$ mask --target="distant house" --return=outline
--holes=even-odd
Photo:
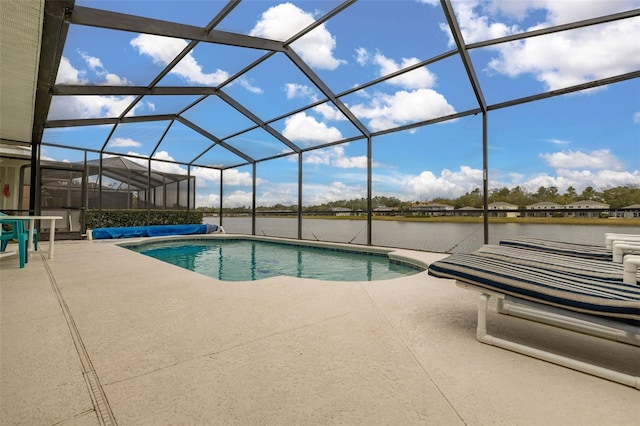
[[[540,202],[529,205],[526,206],[526,209],[537,210],[547,210],[560,209],[564,208],[564,206],[560,204],[552,202],[548,202],[544,201],[546,202]]]
[[[342,207],[333,207],[332,209],[331,207],[331,212],[336,216],[351,216],[353,215],[353,211],[351,209]]]
[[[442,211],[450,211],[455,210],[453,206],[447,204],[435,203],[416,203],[411,206],[412,212],[417,213],[430,213],[434,215],[442,215],[447,214]]]
[[[479,217],[483,215],[483,209],[469,206],[465,206],[455,210],[459,216],[462,216]]]
[[[518,217],[519,213],[518,212],[518,206],[510,203],[504,202],[496,202],[488,204],[489,216],[498,217]]]
[[[549,217],[553,216],[553,210],[563,209],[564,207],[563,205],[556,203],[543,201],[545,202],[540,202],[529,205],[526,206],[526,209],[531,211],[526,212],[526,216],[531,217]]]
[[[583,200],[568,204],[564,207],[567,209],[574,210],[576,211],[567,213],[567,216],[572,217],[599,217],[603,213],[607,213],[610,206],[609,204],[603,203],[597,201],[591,200]]]
[[[421,211],[447,210],[452,210],[455,208],[452,206],[447,204],[435,203],[416,203],[411,206],[412,210]]]
[[[626,206],[619,209],[616,213],[616,217],[631,218],[640,218],[640,204],[635,204],[627,206]]]
[[[373,213],[377,215],[384,216],[391,216],[396,214],[399,210],[397,207],[380,206],[374,209],[373,208]]]

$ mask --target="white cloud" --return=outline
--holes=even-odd
[[[56,78],[56,84],[81,84],[83,85],[88,83],[88,80],[86,78],[86,72],[76,69],[71,63],[68,58],[63,56],[61,60]]]
[[[556,171],[556,176],[548,175],[540,175],[518,183],[520,186],[530,192],[536,192],[540,186],[547,187],[556,186],[561,194],[570,186],[574,188],[579,192],[583,191],[588,186],[593,187],[596,191],[601,191],[608,188],[627,185],[640,185],[640,171],[637,170],[632,172],[626,171],[622,171],[602,170],[594,172],[589,170],[574,170],[560,169]],[[516,186],[515,185],[503,185],[505,186]]]
[[[224,170],[223,174],[224,184],[232,186],[248,186],[252,185],[252,175],[248,172],[242,172],[236,169]],[[260,184],[263,180],[259,178],[256,179],[256,184]]]
[[[232,82],[231,84],[237,83],[248,91],[255,94],[261,94],[263,93],[263,89],[259,87],[252,85],[250,81],[245,77],[247,76],[242,76]]]
[[[354,156],[350,157],[345,155],[344,146],[336,146],[315,150],[308,152],[303,155],[303,163],[308,164],[327,166],[331,166],[339,168],[356,168],[363,169],[367,167],[367,158],[365,155],[359,156]]]
[[[129,85],[132,83],[124,77],[121,77],[116,74],[108,72],[106,68],[104,67],[100,58],[94,57],[84,52],[79,52],[80,55],[89,67],[102,81],[98,81],[97,84],[102,85],[111,85],[120,86]]]
[[[374,174],[374,187],[378,193],[385,192],[384,188],[395,188],[386,192],[400,199],[407,201],[425,201],[440,197],[453,199],[482,186],[482,170],[472,168],[468,166],[461,166],[458,171],[443,169],[438,176],[433,171],[424,171],[417,175],[383,175],[378,173]],[[489,188],[512,188],[519,186],[530,193],[534,193],[541,187],[557,187],[560,193],[564,193],[570,186],[580,192],[589,186],[598,191],[613,187],[628,185],[640,185],[640,170],[630,171],[605,169],[601,170],[573,169],[557,169],[554,175],[548,174],[543,174],[528,176],[518,173],[509,173],[507,182],[501,178],[501,171],[491,170],[489,174]]]
[[[297,203],[298,196],[297,183],[288,183],[274,184],[270,182],[263,182],[257,186],[257,190],[256,201],[257,205],[270,206],[278,203],[287,205],[290,204]]]
[[[252,177],[250,173],[240,171],[236,169],[223,170],[223,180],[225,186],[252,186]],[[194,167],[192,170],[192,175],[196,176],[197,178],[205,180],[209,182],[214,182],[219,183],[220,179],[220,170],[216,169],[200,167]],[[259,178],[257,178],[257,183],[263,181]]]
[[[146,34],[141,34],[130,41],[131,46],[138,50],[141,55],[146,55],[152,58],[155,63],[161,66],[166,66],[188,45],[185,40]],[[190,52],[169,72],[177,75],[190,84],[198,84],[210,86],[216,86],[229,79],[229,74],[223,70],[217,69],[211,73],[205,73],[201,66]]]
[[[428,4],[432,6],[436,6],[440,5],[440,1],[438,0],[417,0],[419,3]]]
[[[371,130],[378,131],[456,113],[455,109],[451,106],[443,95],[432,89],[436,83],[436,75],[432,73],[425,67],[421,67],[386,81],[386,84],[398,86],[404,89],[391,94],[380,91],[371,94],[363,90],[355,93],[363,98],[365,102],[348,106],[360,119],[369,120],[368,125]],[[370,54],[363,48],[357,48],[356,53],[358,63],[363,66],[371,63],[377,66],[379,76],[385,76],[420,62],[417,58],[404,58],[399,62],[387,57],[380,53]]]
[[[85,96],[54,96],[51,103],[48,120],[66,119],[91,118],[117,117],[135,100],[135,96],[102,96],[89,95]],[[76,69],[66,57],[62,56],[56,79],[56,84],[84,85],[88,83],[87,71]],[[122,79],[114,74],[104,72],[100,75],[105,78],[100,84],[124,85],[129,83],[126,79]],[[103,70],[102,64],[99,59],[84,54],[85,61],[94,69]],[[140,106],[138,103],[128,115],[133,115]]]
[[[127,85],[132,84],[127,79],[123,77],[119,77],[118,75],[111,73],[105,73],[104,76],[104,85],[119,86]]]
[[[86,53],[82,52],[80,52],[81,57],[84,59],[87,64],[92,70],[96,70],[99,72],[103,72],[104,68],[102,62],[99,58],[91,56]]]
[[[341,200],[358,199],[366,195],[366,189],[361,185],[352,185],[346,184],[343,182],[336,181],[326,184],[321,184],[317,183],[306,185],[303,189],[303,205],[316,205]]]
[[[532,193],[542,186],[546,187],[555,186],[562,194],[570,185],[579,192],[590,186],[599,191],[613,187],[628,185],[640,185],[640,170],[626,171],[621,161],[606,149],[587,152],[569,150],[559,152],[540,154],[539,156],[555,169],[554,174],[542,174],[534,176],[520,176],[505,186],[510,187],[519,185]],[[495,185],[503,185],[500,181]]]
[[[410,91],[399,91],[393,94],[375,93],[368,104],[358,104],[351,106],[351,110],[359,117],[369,120],[368,126],[375,131],[383,130],[415,122],[423,121],[438,117],[454,114],[455,110],[447,101],[443,95],[431,89],[419,89]]]
[[[502,37],[518,31],[518,26],[509,26],[503,23],[497,22],[490,22],[490,16],[484,14],[480,11],[475,10],[482,4],[479,0],[472,0],[468,1],[455,1],[454,8],[461,32],[466,43],[470,43],[483,40]],[[451,47],[455,45],[452,35],[447,24],[442,23],[440,27],[450,37],[449,44]]]
[[[421,67],[403,74],[387,81],[388,84],[396,85],[406,89],[432,88],[435,84],[436,76],[425,67]],[[420,62],[418,58],[402,58],[401,64],[381,54],[375,54],[373,61],[380,67],[378,75],[384,76],[405,68]]]
[[[187,45],[186,41],[182,39],[165,37],[148,34],[141,34],[129,41],[131,46],[138,50],[139,54],[143,54],[151,57],[156,65],[165,66],[171,62]]]
[[[379,52],[374,54],[367,52],[365,48],[360,47],[356,49],[356,60],[359,65],[366,66],[370,64],[375,64],[378,68],[378,75],[382,77],[416,64],[421,61],[417,58],[402,58],[399,63]],[[386,83],[408,89],[431,88],[436,84],[436,76],[425,67],[421,67],[386,81]]]
[[[167,173],[180,174],[187,175],[187,170],[186,166],[174,163],[175,158],[170,155],[167,151],[159,151],[154,154],[152,158],[151,165],[152,169]],[[153,161],[153,159],[164,160],[168,161]]]
[[[363,66],[367,64],[369,62],[370,58],[369,52],[364,48],[360,47],[356,49],[356,61],[359,65]]]
[[[560,169],[577,169],[581,168],[594,169],[607,169],[617,171],[623,170],[624,166],[607,148],[586,153],[581,151],[575,151],[571,150],[552,153],[543,153],[538,155],[551,166]]]
[[[640,110],[639,112],[635,112],[632,119],[634,123],[639,124],[640,124]]]
[[[291,3],[283,3],[268,9],[263,13],[260,19],[248,35],[282,41],[285,41],[303,29],[315,22],[313,15],[299,8]],[[305,62],[312,67],[323,69],[334,70],[345,61],[334,58],[333,54],[336,44],[335,39],[327,29],[326,25],[322,24],[292,44],[292,46]]]
[[[286,83],[284,89],[286,93],[287,99],[294,99],[299,98],[306,99],[310,102],[314,102],[318,100],[316,92],[312,87],[305,85],[294,83]],[[330,102],[326,102],[313,108],[313,111],[320,114],[324,120],[332,120],[345,121],[348,119]]]
[[[192,175],[196,176],[196,186],[206,186],[211,183],[220,181],[220,171],[216,169],[200,167],[194,167],[191,171]]]
[[[111,147],[141,147],[142,145],[141,143],[129,138],[115,138],[111,139],[108,145]]]
[[[62,161],[55,158],[48,155],[47,154],[45,147],[43,145],[41,153],[41,161]],[[61,160],[64,162],[68,162],[68,160]]]
[[[544,84],[546,90],[552,90],[636,70],[640,65],[640,45],[635,41],[640,30],[640,20],[636,18],[533,38],[491,47],[499,54],[488,63],[488,69],[510,77],[531,74]],[[613,2],[583,1],[578,4],[571,1],[531,0],[484,3],[476,1],[456,1],[454,6],[464,39],[468,43],[580,20],[613,13],[632,8],[634,3],[640,6],[640,2]],[[532,10],[544,10],[547,20],[528,28],[498,22],[498,11],[520,19]],[[451,36],[447,25],[440,26]]]
[[[383,174],[381,168],[373,172],[374,190],[377,195],[393,196],[405,201],[425,201],[440,197],[449,198],[457,198],[482,186],[482,170],[463,165],[457,170],[442,169],[438,174],[432,171],[423,171],[417,175]],[[547,187],[554,186],[563,194],[570,185],[581,193],[588,185],[599,191],[613,187],[625,185],[640,185],[640,171],[624,171],[602,170],[597,171],[568,169],[557,169],[555,175],[542,175],[528,176],[518,173],[508,173],[509,181],[501,180],[499,171],[493,170],[489,173],[489,188],[520,187],[534,194],[541,186]],[[366,190],[361,184],[347,183],[347,181],[335,180],[329,183],[306,183],[303,188],[303,205],[316,205],[332,201],[355,199],[365,196]],[[268,206],[279,203],[287,205],[297,203],[297,183],[274,183],[260,180],[256,204]],[[228,207],[247,206],[251,205],[251,191],[237,190],[230,194],[226,191],[224,204]],[[359,157],[346,158],[335,152],[330,152],[326,156],[316,159],[324,165],[332,165],[337,168],[340,161],[359,161]],[[212,195],[203,195],[199,191],[198,198],[197,205],[218,205],[217,188]],[[229,183],[229,179],[225,174],[225,183]],[[219,176],[216,170],[214,175]]]
[[[312,87],[305,85],[293,83],[287,83],[284,88],[285,90],[287,99],[293,99],[298,98],[315,100],[316,97],[314,89]]]
[[[509,178],[510,177],[512,182],[519,182],[523,180],[525,176],[524,174],[516,172],[512,172],[508,173]]]
[[[334,166],[340,168],[356,168],[365,169],[367,166],[367,157],[363,155],[361,156],[355,156],[351,157],[341,156],[335,159],[333,163]]]
[[[319,165],[328,166],[331,162],[331,155],[327,152],[323,150],[314,150],[304,154],[303,161],[306,164]]]
[[[553,138],[549,139],[546,141],[548,142],[555,145],[566,145],[571,143],[569,141]]]
[[[294,142],[307,143],[319,143],[336,141],[344,138],[338,129],[334,127],[328,127],[325,123],[319,122],[313,117],[309,116],[303,112],[301,112],[289,117],[285,121],[285,127],[281,135]]]
[[[476,169],[466,166],[461,166],[458,171],[452,171],[448,169],[443,169],[438,177],[432,171],[424,171],[416,176],[406,176],[401,183],[405,190],[409,200],[428,200],[439,197],[444,197],[451,198],[458,197],[477,188],[482,186],[482,170]]]
[[[320,114],[323,118],[327,120],[346,121],[347,119],[338,109],[334,107],[332,103],[327,102],[317,106],[313,108],[313,112],[314,111]]]
[[[117,117],[135,100],[135,96],[99,96],[89,95],[87,96],[53,96],[51,104],[48,120],[64,119],[89,118]],[[139,105],[137,105],[129,114],[134,114]]]
[[[597,172],[596,177],[593,184],[588,186],[592,186],[596,188],[602,189],[620,186],[631,185],[640,186],[640,170],[628,171],[601,170]]]
[[[597,16],[602,16],[636,8],[640,6],[640,2],[633,0],[616,1],[580,0],[579,2],[573,1],[539,0],[529,0],[524,2],[531,9],[546,9],[548,22],[552,25],[564,24],[570,22],[588,19]],[[503,7],[510,7],[509,2],[495,2]]]
[[[224,206],[229,207],[234,207],[251,206],[253,201],[252,193],[250,192],[240,190],[236,190],[229,194],[225,194],[224,199]]]
[[[226,190],[223,199],[223,203],[225,207],[234,207],[251,206],[253,197],[252,192],[240,189],[237,189],[232,191]],[[241,172],[235,169],[224,170],[224,183],[225,187],[235,187],[239,186],[250,187],[252,183],[251,173]],[[195,167],[192,171],[192,175],[196,176],[196,181],[198,186],[205,186],[210,189],[212,184],[219,184],[220,178],[220,170]],[[209,194],[204,191],[197,191],[196,200],[196,206],[219,206],[220,200],[218,190],[220,186],[216,186]],[[258,178],[255,184],[260,185],[266,182]]]
[[[219,199],[219,195],[215,193],[211,193],[203,194],[197,191],[196,195],[195,206],[198,207],[218,207],[220,202]],[[236,207],[238,206],[228,205],[225,203],[225,207]],[[238,205],[242,207],[242,204]]]

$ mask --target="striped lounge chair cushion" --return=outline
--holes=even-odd
[[[601,278],[619,281],[623,281],[624,266],[620,263],[614,263],[611,261],[580,258],[570,256],[523,249],[510,246],[486,245],[473,253],[481,256],[508,261],[521,265],[525,265],[554,270],[563,272],[574,275]],[[637,275],[637,282],[640,283],[640,270]]]
[[[511,239],[501,240],[499,245],[511,246],[533,250],[566,255],[589,259],[612,260],[612,251],[604,246],[581,244],[526,237],[518,237]]]
[[[636,326],[640,326],[640,286],[625,284],[619,281],[568,274],[564,272],[525,265],[520,265],[510,261],[491,258],[475,254],[455,254],[429,265],[428,273],[436,277],[453,279],[503,294],[530,301],[624,322]]]

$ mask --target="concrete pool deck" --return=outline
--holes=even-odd
[[[54,259],[47,259],[46,247],[31,255],[25,269],[19,269],[16,256],[0,259],[0,424],[87,425],[109,424],[314,425],[318,424],[415,425],[637,425],[640,417],[640,391],[475,341],[477,295],[454,286],[453,281],[436,279],[424,273],[391,281],[363,282],[324,282],[277,277],[255,282],[230,283],[217,281],[118,247],[113,241],[58,241]],[[497,314],[492,310],[488,324],[493,333],[640,375],[640,348],[573,333]],[[426,263],[444,255],[418,253]]]

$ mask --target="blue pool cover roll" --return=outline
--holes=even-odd
[[[140,237],[179,235],[204,234],[218,231],[218,225],[202,224],[188,224],[186,225],[156,225],[132,227],[120,227],[98,228],[92,230],[92,239],[114,239]]]

